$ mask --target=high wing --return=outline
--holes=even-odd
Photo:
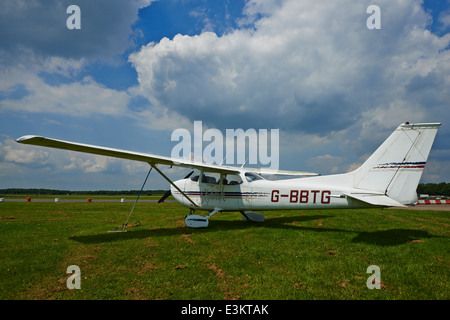
[[[106,156],[125,159],[146,162],[153,166],[159,164],[164,165],[185,167],[195,169],[206,169],[209,171],[223,173],[236,173],[240,172],[238,168],[233,169],[224,166],[210,165],[202,163],[151,154],[105,147],[60,140],[38,136],[24,136],[16,140],[18,143],[34,145],[54,148],[80,152]]]
[[[270,174],[293,175],[301,176],[312,175],[317,175],[316,173],[289,171],[284,171],[265,169],[243,168],[221,165],[209,164],[181,159],[131,151],[93,145],[78,143],[32,135],[28,135],[15,139],[18,143],[41,146],[81,152],[100,155],[137,161],[146,162],[150,164],[153,167],[159,164],[163,165],[184,167],[194,169],[206,170],[210,172],[214,172],[228,174],[235,174],[244,171],[251,171],[264,174]]]

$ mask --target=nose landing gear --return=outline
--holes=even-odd
[[[193,209],[191,209],[189,215],[186,216],[185,221],[187,227],[194,228],[203,228],[208,227],[209,223],[209,218],[213,215],[222,210],[219,208],[215,208],[209,215],[205,217],[198,215],[191,214],[196,211]]]

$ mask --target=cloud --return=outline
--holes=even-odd
[[[55,56],[67,59],[109,60],[123,53],[132,46],[133,31],[132,24],[138,20],[138,9],[149,5],[153,1],[147,0],[124,1],[120,0],[98,0],[94,1],[86,0],[33,0],[27,1],[5,0],[0,2],[0,59],[9,63],[13,61],[24,61],[32,55],[34,60],[42,57]],[[70,5],[78,5],[81,12],[81,30],[69,30],[66,25],[66,21],[71,15],[65,12]]]
[[[438,20],[441,24],[441,29],[444,30],[449,30],[450,28],[450,10],[446,10],[446,11],[440,13],[438,17]]]
[[[448,103],[450,99],[450,34],[438,35],[430,32],[431,16],[423,9],[421,0],[406,1],[378,0],[382,20],[380,31],[366,28],[367,8],[372,1],[343,1],[248,0],[237,24],[239,28],[220,35],[214,33],[212,14],[199,7],[190,13],[205,26],[201,34],[190,36],[180,34],[172,38],[150,43],[128,57],[137,72],[139,85],[122,90],[111,89],[87,74],[86,70],[96,62],[102,64],[135,49],[133,40],[141,32],[133,27],[139,8],[149,5],[152,1],[108,1],[4,0],[0,5],[0,113],[59,115],[67,116],[56,119],[64,123],[82,121],[92,116],[126,118],[149,130],[171,130],[191,127],[194,120],[202,120],[205,128],[232,129],[280,129],[281,168],[326,172],[353,167],[376,148],[400,122],[439,121],[450,118]],[[36,153],[23,154],[13,145],[0,152],[4,166],[25,170],[32,160],[47,169],[59,167],[74,172],[105,174],[130,170],[117,162],[85,157]],[[82,29],[78,31],[66,29],[67,7],[71,4],[79,4],[82,14]],[[447,151],[450,129],[442,126],[435,149]],[[440,25],[447,26],[448,12],[443,12],[439,17]],[[435,171],[427,177],[437,176]]]
[[[313,168],[315,168],[314,170],[322,173],[323,174],[333,174],[338,173],[345,172],[339,165],[341,164],[343,160],[341,157],[333,156],[329,154],[324,154],[326,155],[323,155],[311,158],[308,161],[308,165]]]
[[[121,190],[128,189],[139,190],[149,169],[148,164],[144,163],[63,150],[59,150],[19,144],[7,136],[2,136],[0,142],[0,188],[17,187],[57,188],[75,190]],[[146,189],[164,189],[168,187],[167,183],[160,175],[153,174]],[[186,174],[180,169],[161,168],[169,177],[176,180]]]
[[[0,144],[0,159],[5,163],[15,164],[23,168],[38,167],[60,171],[61,169],[66,170],[71,170],[78,169],[84,172],[99,172],[107,170],[107,162],[104,160],[109,158],[77,153],[77,157],[74,157],[74,152],[64,151],[32,146],[27,146],[19,144],[10,138],[6,137]]]
[[[161,111],[154,107],[132,87],[122,90],[109,87],[96,80],[96,74],[101,80],[103,75],[102,70],[91,76],[88,72],[93,68],[106,65],[117,66],[116,56],[123,54],[135,48],[133,40],[140,31],[132,27],[138,18],[138,10],[151,4],[155,0],[134,0],[130,1],[110,0],[91,1],[87,0],[64,1],[52,0],[40,0],[20,1],[4,0],[0,4],[0,114],[22,114],[30,117],[34,114],[67,116],[64,120],[65,125],[71,125],[84,118],[95,116],[135,119],[139,125],[167,129],[171,112]],[[72,4],[79,5],[81,12],[81,30],[67,30],[66,19],[70,16],[66,12],[67,7]],[[135,102],[139,100],[140,105],[145,104],[145,109],[136,110]],[[114,72],[114,76],[121,77],[123,73],[119,70]]]
[[[31,149],[20,147],[22,148],[16,148],[13,140],[8,139],[0,143],[0,158],[5,162],[14,163],[24,165],[29,165],[35,167],[44,166],[48,164],[49,158],[49,152],[45,150],[36,148],[31,148]]]
[[[69,116],[73,123],[81,119],[96,116],[103,116],[118,119],[122,118],[130,119],[142,127],[153,130],[173,130],[180,127],[185,127],[189,125],[189,120],[175,112],[151,104],[138,87],[131,87],[126,90],[117,90],[106,87],[89,76],[84,76],[80,81],[72,80],[73,76],[80,74],[84,64],[80,61],[51,58],[41,68],[35,67],[30,69],[21,67],[0,68],[3,72],[0,82],[0,114],[33,114],[60,115]],[[43,69],[47,75],[63,75],[65,80],[54,84],[48,83],[40,74]]]
[[[450,35],[439,37],[426,29],[432,18],[422,9],[420,1],[378,1],[382,14],[382,30],[369,30],[366,26],[368,1],[268,1],[249,1],[246,8],[247,15],[255,28],[243,28],[222,36],[207,31],[195,36],[178,35],[171,39],[164,38],[158,43],[151,43],[129,57],[138,72],[138,79],[143,92],[153,105],[168,109],[192,120],[202,120],[208,124],[219,128],[252,127],[279,128],[284,130],[322,135],[352,127],[355,123],[374,122],[374,118],[368,117],[375,109],[384,114],[376,123],[383,123],[387,119],[398,124],[409,114],[419,122],[432,117],[426,112],[412,113],[418,109],[431,108],[448,115],[442,104],[450,99],[448,88],[450,62],[447,48],[450,42]],[[422,80],[426,82],[432,79],[433,86],[427,94],[415,89]],[[394,105],[402,105],[405,112],[401,114],[394,110]]]
[[[426,182],[432,182],[437,183],[444,182],[448,181],[448,177],[450,177],[450,162],[447,157],[447,159],[439,161],[432,160],[428,161],[423,174],[421,181]]]
[[[204,125],[222,130],[229,128],[280,129],[281,167],[297,170],[308,170],[328,173],[349,170],[361,164],[366,156],[372,153],[397,125],[403,122],[439,122],[449,118],[450,84],[450,34],[435,34],[430,31],[432,16],[422,7],[422,1],[401,1],[381,0],[376,3],[381,8],[381,30],[369,30],[366,25],[369,15],[365,12],[371,1],[266,1],[252,0],[247,3],[238,29],[220,36],[212,32],[204,32],[196,36],[178,35],[171,39],[165,38],[157,43],[150,43],[128,58],[136,69],[141,92],[155,106],[189,120],[202,120]],[[448,149],[446,142],[450,136],[450,130],[443,125],[433,149]],[[313,159],[318,154],[326,154],[340,161],[330,168],[324,159]],[[446,13],[442,13],[439,20],[445,25]],[[440,170],[443,178],[448,177],[448,172]]]
[[[203,25],[203,30],[201,31],[213,31],[215,26],[213,21],[212,21],[208,15],[207,9],[205,8],[195,8],[189,12],[189,16],[201,20]]]
[[[0,80],[0,92],[4,92],[3,97],[0,101],[1,112],[13,112],[24,111],[33,113],[37,112],[65,114],[75,116],[85,116],[93,114],[100,114],[117,115],[125,113],[129,97],[127,93],[107,88],[98,83],[89,77],[85,77],[81,82],[69,82],[54,86],[48,84],[41,78],[37,74],[36,70],[29,71],[23,67],[4,69],[3,75]],[[67,73],[70,68],[66,65],[63,70],[55,65],[56,72]],[[14,92],[15,89],[16,94],[12,96],[8,93]]]
[[[143,91],[141,87],[132,87],[128,89],[128,93],[131,97],[130,106],[133,110],[129,110],[127,115],[135,120],[137,124],[147,129],[154,130],[174,130],[178,128],[186,128],[192,126],[192,123],[187,118],[172,110],[156,105],[151,104]],[[131,106],[133,99],[135,102],[137,98],[142,102],[140,105],[135,103]]]

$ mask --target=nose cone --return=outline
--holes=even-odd
[[[175,199],[176,200],[182,204],[185,204],[186,200],[184,196],[172,185],[171,186],[171,193],[172,195]],[[174,182],[174,183],[178,188],[184,192],[186,179],[182,179]]]

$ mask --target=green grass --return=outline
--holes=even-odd
[[[0,299],[223,299],[413,299],[450,299],[449,273],[450,268],[450,217],[448,211],[431,211],[384,209],[279,211],[265,212],[266,220],[263,224],[243,222],[239,213],[218,213],[211,218],[207,229],[189,229],[184,226],[184,217],[189,210],[176,203],[138,203],[129,222],[140,221],[142,225],[125,233],[107,233],[126,221],[133,203],[75,203],[1,202],[0,209]],[[71,290],[66,287],[67,269],[71,264],[81,268],[81,290]],[[381,271],[381,289],[369,290],[365,284],[370,274],[365,272],[370,265],[378,265]]]

